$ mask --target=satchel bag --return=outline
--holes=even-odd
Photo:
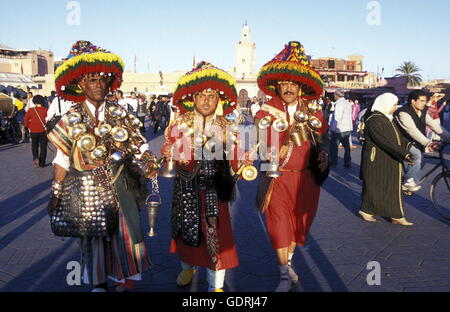
[[[51,215],[50,220],[52,232],[57,236],[66,237],[110,237],[116,233],[119,223],[118,206],[115,191],[108,179],[104,168],[100,167],[88,172],[78,172],[72,169],[64,180],[62,195],[59,204]]]
[[[310,159],[310,164],[311,170],[313,174],[315,182],[320,186],[322,186],[325,181],[328,178],[330,171],[329,165],[327,168],[324,172],[321,171],[319,167],[319,162],[318,160],[319,156],[319,152],[317,147],[313,144],[311,144]]]
[[[58,98],[58,104],[59,114],[53,116],[46,124],[46,130],[47,134],[51,132],[59,122],[60,121],[62,117],[61,114],[61,109],[60,98],[58,95],[57,100]]]

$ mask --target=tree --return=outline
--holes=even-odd
[[[407,79],[408,85],[413,87],[418,86],[421,86],[420,85],[422,81],[422,77],[418,72],[422,71],[421,70],[418,66],[416,66],[414,62],[410,61],[409,62],[405,62],[398,68],[396,70],[399,74],[395,76],[404,77],[408,78]]]

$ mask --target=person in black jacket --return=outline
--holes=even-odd
[[[397,125],[393,121],[393,114],[397,108],[398,99],[394,94],[386,93],[377,98],[371,110],[371,115],[365,120],[365,141],[363,147],[361,162],[361,178],[363,181],[363,192],[362,205],[359,214],[365,221],[372,222],[378,222],[373,216],[379,216],[390,218],[392,223],[407,226],[414,225],[405,219],[403,207],[402,179],[403,169],[402,161],[412,162],[413,158],[408,150],[410,143],[402,134]]]
[[[168,104],[167,97],[168,96],[162,96],[160,102],[159,100],[156,104],[156,112],[155,116],[156,119],[154,129],[154,135],[158,132],[160,127],[163,131],[164,131],[167,126],[168,122],[170,118],[170,108]]]

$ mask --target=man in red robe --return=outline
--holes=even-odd
[[[175,178],[171,220],[172,226],[172,241],[170,251],[177,253],[181,261],[182,270],[177,279],[177,285],[184,286],[190,284],[198,267],[206,267],[210,292],[222,292],[226,270],[238,266],[238,260],[231,227],[228,203],[232,198],[235,176],[242,165],[250,165],[252,161],[238,161],[237,157],[224,156],[229,152],[236,156],[237,144],[228,131],[234,127],[224,116],[233,110],[237,99],[234,79],[230,75],[206,62],[201,62],[198,66],[181,78],[176,89],[173,102],[180,109],[180,116],[174,120],[165,133],[165,143],[161,151],[166,160],[176,162],[177,177]]]
[[[299,280],[291,262],[296,246],[304,246],[309,231],[317,211],[321,185],[328,173],[328,126],[323,116],[321,106],[313,100],[320,98],[323,92],[323,85],[320,76],[312,67],[302,45],[298,42],[290,42],[279,54],[262,68],[258,76],[258,85],[261,90],[273,98],[262,106],[255,119],[255,124],[259,127],[260,143],[267,144],[268,158],[270,162],[270,168],[266,175],[261,175],[258,193],[258,206],[265,214],[270,238],[278,260],[281,277],[277,292],[288,292],[293,284]],[[261,170],[263,171],[269,164],[262,162]]]

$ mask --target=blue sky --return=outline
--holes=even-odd
[[[203,59],[227,70],[234,64],[234,44],[239,41],[242,24],[247,20],[252,32],[252,39],[257,45],[257,67],[261,66],[282,49],[284,44],[291,40],[301,41],[307,52],[314,57],[345,57],[356,53],[365,55],[365,69],[376,72],[378,68],[385,68],[385,76],[393,75],[396,67],[404,61],[413,61],[423,70],[422,75],[425,80],[439,78],[450,79],[450,0],[379,0],[381,7],[381,26],[370,26],[367,22],[367,17],[370,12],[367,8],[368,0],[317,1],[291,0],[278,1],[270,0],[211,1],[199,0],[182,1],[176,0],[131,0],[127,1],[105,0],[80,0],[81,12],[81,25],[72,27],[65,22],[70,11],[65,8],[70,1],[63,0],[19,1],[2,1],[2,11],[0,43],[16,48],[35,49],[39,48],[52,50],[59,57],[66,56],[72,44],[79,39],[87,40],[118,54],[125,60],[127,70],[132,70],[135,54],[138,60],[138,72],[153,71],[190,70],[194,52],[197,60]]]

